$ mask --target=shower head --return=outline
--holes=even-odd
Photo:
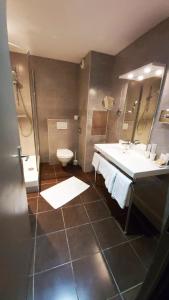
[[[18,81],[17,80],[17,75],[15,70],[12,70],[12,81],[14,85],[16,85]]]
[[[12,79],[13,85],[15,85],[18,89],[22,89],[23,87],[21,83],[19,81],[17,77],[17,74],[15,70],[12,70]]]

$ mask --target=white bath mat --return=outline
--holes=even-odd
[[[73,176],[74,177],[72,177],[57,184],[41,192],[40,195],[55,209],[56,209],[62,206],[70,201],[83,192],[90,187],[89,186],[89,185],[84,182]]]

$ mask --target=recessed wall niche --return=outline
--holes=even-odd
[[[106,134],[107,120],[107,111],[93,111],[92,122],[91,136],[92,135],[104,135]]]

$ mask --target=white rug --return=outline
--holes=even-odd
[[[89,186],[89,185],[84,182],[73,176],[74,177],[72,177],[45,190],[40,193],[41,196],[55,209],[56,209],[62,206],[70,201],[83,192],[90,187]]]

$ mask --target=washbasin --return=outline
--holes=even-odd
[[[166,166],[162,168],[158,167],[154,162],[144,157],[143,152],[136,151],[135,147],[134,149],[128,148],[130,149],[124,149],[127,147],[121,144],[113,143],[115,144],[95,144],[95,149],[99,152],[107,159],[131,177],[134,178],[141,178],[149,176],[153,176],[163,174],[168,174],[169,172],[169,167],[167,166]]]

